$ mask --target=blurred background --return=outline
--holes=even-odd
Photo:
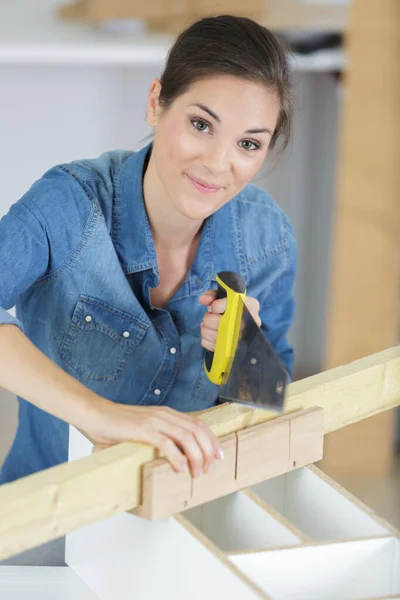
[[[297,315],[289,337],[296,354],[296,380],[399,344],[400,252],[400,202],[399,163],[400,149],[399,0],[188,0],[188,4],[153,0],[152,5],[131,0],[80,0],[70,4],[56,0],[0,0],[0,141],[0,217],[49,168],[57,163],[96,156],[111,149],[138,149],[149,131],[145,123],[145,103],[150,81],[161,73],[166,53],[176,33],[192,19],[216,11],[249,15],[272,29],[289,43],[295,84],[295,124],[293,142],[282,159],[272,158],[255,182],[269,192],[288,214],[298,239],[299,261],[296,287]],[[399,411],[393,410],[326,436],[325,455],[320,467],[399,528],[400,524]],[[0,465],[14,437],[17,421],[16,399],[0,389]]]

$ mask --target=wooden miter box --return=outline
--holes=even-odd
[[[66,562],[85,584],[88,600],[117,600],[125,598],[191,600],[208,598],[296,600],[400,598],[400,534],[312,464],[322,458],[324,428],[322,408],[309,408],[222,437],[226,460],[214,462],[208,474],[193,479],[190,475],[174,472],[165,459],[156,459],[144,465],[142,473],[142,501],[140,507],[74,531],[66,535]],[[93,446],[79,431],[70,428],[70,461],[92,454]]]

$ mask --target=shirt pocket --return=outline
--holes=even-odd
[[[101,300],[87,296],[81,295],[74,310],[70,323],[61,343],[59,354],[62,362],[69,373],[82,380],[109,382],[118,382],[129,359],[134,349],[142,340],[148,328],[149,324]]]

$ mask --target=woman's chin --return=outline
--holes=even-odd
[[[224,204],[219,197],[217,202],[215,198],[212,202],[210,197],[205,198],[207,200],[195,198],[188,198],[187,195],[182,202],[179,202],[179,212],[189,219],[197,221],[205,219],[217,211]]]

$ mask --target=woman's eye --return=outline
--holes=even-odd
[[[261,144],[254,142],[250,140],[243,140],[241,143],[242,147],[246,150],[251,151],[258,150],[261,146]]]
[[[206,122],[200,119],[192,119],[191,122],[196,129],[201,132],[206,131],[209,126]]]

